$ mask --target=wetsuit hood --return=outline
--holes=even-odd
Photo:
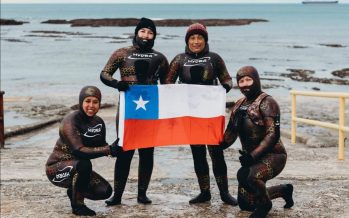
[[[237,81],[237,84],[239,84],[239,80],[244,77],[247,76],[253,79],[253,84],[250,86],[242,88],[239,86],[241,92],[245,95],[248,100],[252,100],[259,96],[262,91],[261,90],[261,85],[259,76],[258,72],[255,67],[249,66],[244,66],[238,70],[236,77]]]
[[[102,96],[101,97],[101,92],[97,87],[93,86],[86,86],[82,88],[79,95],[79,108],[80,112],[81,112],[86,116],[87,116],[83,110],[82,106],[83,104],[84,99],[91,96],[94,97],[96,97],[99,101],[99,105],[101,104],[101,100]]]

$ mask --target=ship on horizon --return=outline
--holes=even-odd
[[[302,1],[302,4],[337,4],[338,2],[339,1],[333,0],[322,0],[324,1],[318,0],[306,0]]]

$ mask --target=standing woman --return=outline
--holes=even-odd
[[[185,52],[178,55],[173,59],[170,65],[170,69],[165,81],[167,84],[175,83],[178,77],[180,83],[204,85],[218,85],[217,79],[227,92],[232,88],[232,80],[221,57],[217,54],[209,51],[208,38],[208,33],[205,26],[199,23],[194,23],[188,27],[185,38],[186,45]],[[197,176],[200,188],[200,194],[189,201],[192,204],[210,201],[211,197],[210,188],[209,166],[206,157],[206,145],[190,145],[193,157],[195,172]],[[214,175],[220,192],[221,200],[226,203],[232,205],[237,205],[236,199],[230,195],[228,188],[227,168],[223,151],[217,146],[213,146],[207,145],[208,150],[211,157]]]
[[[135,35],[133,39],[133,45],[129,47],[121,48],[115,51],[111,56],[100,75],[101,81],[106,85],[119,90],[120,91],[126,91],[129,89],[129,85],[140,84],[157,84],[159,80],[162,84],[168,69],[168,62],[166,58],[163,54],[152,49],[153,47],[156,36],[156,28],[152,20],[142,17],[135,29]],[[106,205],[114,205],[121,204],[121,200],[125,187],[129,173],[131,161],[134,154],[134,150],[121,152],[115,164],[114,181],[114,195],[106,201]],[[138,188],[138,193],[137,202],[144,204],[148,204],[152,202],[146,195],[146,192],[151,178],[153,167],[153,158],[154,148],[145,148],[143,149],[138,149],[139,155]],[[119,68],[121,79],[118,81],[112,77],[113,75]],[[118,128],[118,112],[117,115],[116,120],[117,130]]]
[[[237,82],[241,92],[245,96],[237,101],[233,108],[229,123],[224,135],[224,140],[220,143],[222,150],[233,144],[239,135],[242,146],[241,156],[239,158],[241,166],[237,173],[237,178],[239,183],[238,192],[238,201],[239,207],[243,210],[254,211],[249,218],[259,218],[266,217],[269,211],[272,207],[271,199],[282,197],[286,202],[283,208],[288,208],[292,207],[294,203],[292,198],[293,188],[292,184],[283,184],[266,188],[266,182],[280,174],[286,164],[287,154],[280,137],[280,110],[276,101],[270,96],[262,91],[259,76],[257,70],[251,66],[247,66],[241,68],[237,73]]]
[[[97,214],[83,203],[85,197],[92,200],[100,200],[108,198],[112,193],[112,189],[109,183],[101,176],[92,170],[92,165],[90,159],[96,158],[109,155],[116,156],[118,146],[117,141],[110,145],[107,144],[105,138],[106,134],[104,121],[100,117],[95,114],[100,110],[101,96],[101,92],[97,87],[91,86],[87,86],[81,89],[79,97],[79,110],[72,113],[66,116],[61,123],[59,129],[59,137],[53,150],[46,163],[46,174],[51,183],[60,187],[67,188],[67,194],[70,200],[73,214],[84,216],[93,216]]]

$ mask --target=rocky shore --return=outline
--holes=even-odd
[[[21,21],[17,21],[13,19],[0,19],[0,26],[3,25],[21,25],[25,23],[29,23],[30,22]]]
[[[251,213],[222,203],[217,186],[212,173],[210,178],[211,182],[212,198],[211,202],[197,205],[189,205],[188,200],[197,194],[199,190],[193,167],[191,152],[189,146],[174,146],[155,148],[155,157],[154,170],[148,192],[148,196],[152,199],[153,203],[149,205],[137,204],[138,163],[139,159],[137,151],[132,161],[130,174],[121,205],[111,207],[107,207],[103,200],[99,201],[86,200],[85,203],[92,209],[96,211],[99,217],[183,217],[216,217],[220,218],[231,217],[247,218]],[[47,128],[43,128],[37,132],[9,138],[6,143],[5,148],[0,150],[1,156],[1,217],[13,218],[18,217],[73,217],[65,189],[54,186],[48,180],[45,174],[44,165],[58,137],[58,124]],[[294,186],[294,195],[295,205],[290,209],[283,209],[284,200],[278,199],[273,201],[273,207],[267,217],[317,217],[328,218],[337,217],[342,218],[347,217],[349,211],[347,206],[349,202],[348,149],[346,149],[346,161],[337,161],[337,149],[333,147],[312,147],[298,143],[292,146],[287,138],[282,138],[288,153],[288,161],[284,170],[278,177],[268,182],[268,186],[291,182]],[[238,148],[233,146],[224,151],[228,169],[229,189],[232,195],[236,196],[238,183],[236,177],[236,173],[240,166],[238,159]],[[93,160],[93,169],[105,178],[112,184],[115,159],[103,157]],[[100,110],[99,114],[105,121],[110,135],[115,121],[115,107]],[[211,161],[208,156],[210,167],[212,172]]]
[[[312,70],[302,69],[286,69],[291,72],[289,73],[285,73],[281,74],[281,76],[290,78],[290,79],[298,81],[309,82],[323,83],[330,84],[345,85],[349,85],[349,80],[344,79],[328,78],[319,78],[311,76],[316,72]],[[343,69],[341,70],[337,70],[332,72],[331,74],[338,77],[343,78],[348,77],[349,75],[349,69]]]
[[[268,20],[262,19],[164,19],[160,20],[155,20],[156,26],[166,26],[170,27],[187,26],[193,23],[198,22],[205,24],[207,26],[233,26],[248,25],[254,22],[268,22]],[[40,23],[49,24],[69,24],[73,27],[86,26],[96,27],[103,26],[136,26],[139,20],[140,19],[134,18],[105,18],[103,19],[84,19],[62,20],[58,19],[54,20],[47,20]],[[12,20],[0,19],[0,25],[20,25],[27,22]]]

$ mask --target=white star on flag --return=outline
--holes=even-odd
[[[137,104],[136,110],[141,109],[139,108],[143,108],[146,112],[146,108],[145,105],[150,101],[144,101],[141,95],[139,98],[139,100],[133,100],[133,102]]]

